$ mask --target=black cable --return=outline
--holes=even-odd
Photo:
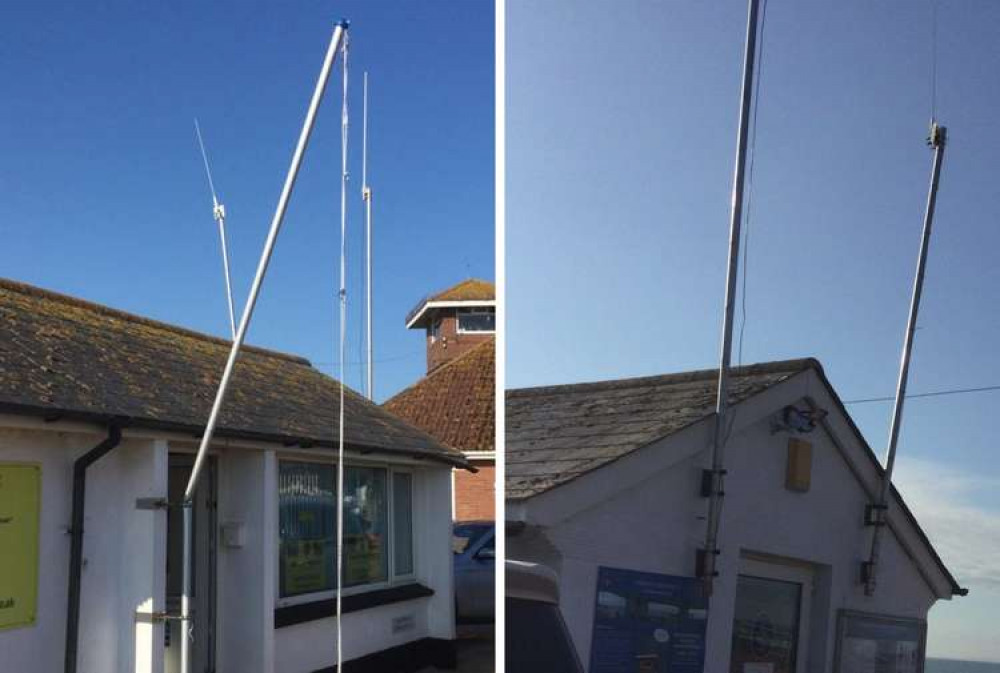
[[[973,393],[996,391],[1000,391],[1000,385],[994,385],[981,387],[953,389],[906,395],[906,399],[915,398],[921,398]],[[892,401],[896,400],[894,396],[885,397],[867,398],[844,401],[845,405],[879,402]]]

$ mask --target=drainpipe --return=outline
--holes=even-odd
[[[65,652],[65,673],[76,673],[79,629],[81,576],[82,570],[82,547],[83,543],[86,481],[86,472],[88,468],[116,447],[121,442],[121,428],[115,424],[109,424],[108,435],[103,441],[74,462],[71,526],[70,530],[71,538]]]

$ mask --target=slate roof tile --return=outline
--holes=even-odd
[[[133,425],[189,432],[201,436],[230,348],[231,342],[13,281],[0,279],[0,408],[9,412],[102,421],[115,417]],[[338,436],[339,382],[313,368],[306,359],[245,345],[237,363],[218,427],[218,436],[244,437],[292,444],[334,446]],[[345,441],[354,448],[402,453],[464,465],[464,457],[349,389],[345,393]]]

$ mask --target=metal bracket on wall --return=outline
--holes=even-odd
[[[886,522],[885,519],[885,513],[888,508],[886,505],[876,504],[867,504],[865,508],[864,521],[864,526],[884,526]]]
[[[723,489],[723,478],[728,472],[724,469],[717,470],[707,469],[702,469],[700,492],[701,497],[711,497],[714,490],[719,497],[726,495]]]
[[[715,577],[719,576],[719,572],[715,568],[715,560],[721,554],[721,550],[717,549],[709,551],[702,548],[696,549],[696,565],[695,576],[699,578],[704,578],[710,572],[711,576]],[[709,571],[709,566],[712,569]]]
[[[171,503],[165,498],[147,497],[149,498],[136,498],[136,509],[145,510],[153,510],[168,509],[172,507],[180,507],[182,503]]]
[[[149,623],[154,624],[165,623],[171,621],[181,621],[181,615],[162,611],[160,612],[135,612],[135,619],[137,623]]]

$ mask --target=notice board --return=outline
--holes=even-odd
[[[41,467],[36,465],[0,463],[0,560],[0,629],[29,625],[35,622],[37,597],[38,569],[39,522],[41,486]]]
[[[591,673],[703,673],[707,611],[702,582],[694,578],[601,567],[598,576],[590,669]]]

